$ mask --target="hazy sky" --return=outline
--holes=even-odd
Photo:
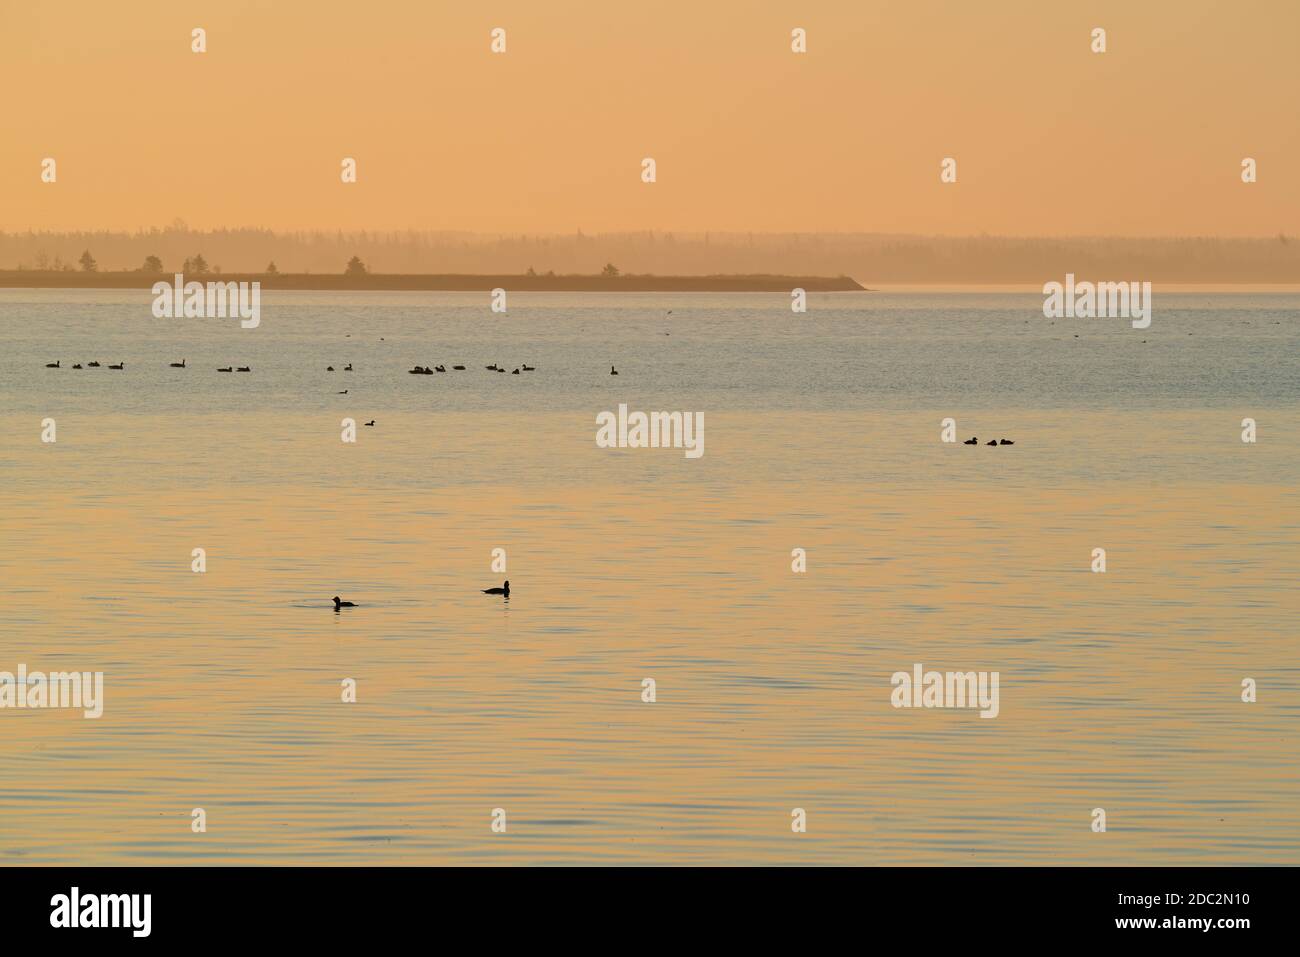
[[[163,0],[28,2],[0,0],[0,86],[6,97],[0,144],[0,229],[97,229],[160,225],[182,216],[192,227],[402,228],[545,232],[642,230],[865,231],[963,234],[1269,235],[1300,232],[1299,5],[1295,0],[821,0],[817,3],[750,0],[439,2],[432,0]],[[958,160],[958,183],[941,185],[938,166],[945,155]],[[1259,163],[1259,183],[1243,185],[1239,165],[1249,155]],[[340,183],[340,160],[358,160],[358,183]],[[490,29],[507,29],[507,53],[490,53]],[[207,29],[208,53],[191,53],[191,28]],[[1107,28],[1108,53],[1090,52],[1090,31]],[[790,30],[806,28],[808,53],[791,53]],[[41,160],[57,159],[58,183],[40,182]],[[641,183],[641,159],[656,159],[658,182]]]

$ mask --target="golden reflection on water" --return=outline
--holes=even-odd
[[[0,711],[0,840],[8,863],[809,863],[909,864],[1295,863],[1300,837],[1296,735],[1297,488],[1289,481],[1068,481],[1034,469],[1055,419],[1018,414],[1016,482],[917,461],[914,481],[872,482],[872,466],[898,467],[898,418],[843,417],[771,416],[761,426],[719,416],[696,477],[678,453],[594,451],[588,416],[531,416],[492,438],[475,417],[389,417],[344,453],[332,423],[220,421],[64,420],[58,448],[41,448],[28,420],[4,422],[12,460],[0,549],[8,605],[0,631],[0,668],[103,670],[106,711],[96,722],[71,711]],[[1000,671],[1000,714],[891,708],[889,676],[917,661],[932,669]],[[1183,440],[1160,423],[1131,444],[1153,455]],[[840,455],[845,468],[798,470],[798,462]],[[915,455],[1003,454],[1004,450],[929,448]],[[1095,546],[1108,549],[1108,573],[1087,570]],[[1240,680],[1258,679],[1258,703],[1240,702]],[[489,571],[492,548],[508,549],[507,574]],[[791,834],[790,810],[807,809],[808,833]],[[190,809],[206,809],[208,833],[190,832]],[[793,547],[808,550],[807,574],[790,572]],[[193,547],[207,549],[207,573],[189,571]],[[1106,808],[1108,833],[1091,833],[1092,808]],[[478,591],[511,579],[509,603]],[[340,681],[356,679],[358,703],[340,701]],[[491,833],[491,810],[506,809],[507,833]],[[113,451],[114,463],[88,461],[85,446]],[[640,701],[644,677],[657,680],[657,702]],[[395,457],[382,468],[366,457],[382,444]],[[937,448],[938,417],[927,417],[926,437]],[[734,438],[749,429],[754,444],[748,457]],[[361,606],[334,613],[335,593]]]

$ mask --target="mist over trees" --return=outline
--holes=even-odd
[[[859,233],[779,234],[638,232],[610,234],[500,235],[447,232],[276,232],[260,229],[192,230],[179,221],[168,227],[128,232],[0,232],[0,269],[64,269],[91,248],[99,271],[137,270],[148,256],[173,264],[220,263],[225,273],[260,273],[273,261],[281,273],[338,273],[341,264],[358,257],[371,273],[522,273],[597,274],[614,262],[624,274],[690,275],[766,273],[850,276],[862,282],[1042,283],[1072,272],[1082,279],[1202,282],[1300,282],[1300,241],[1283,235],[1261,238],[1148,238],[938,237]]]

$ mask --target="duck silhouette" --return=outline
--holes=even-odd
[[[55,369],[60,368],[61,359],[53,363],[47,363],[45,367]]]
[[[1003,438],[999,440],[999,445],[1015,445],[1014,441]]]
[[[87,367],[90,368],[96,368],[100,367],[100,363],[97,361],[93,361],[89,363],[88,362]]]
[[[107,367],[111,370],[124,370],[124,362],[115,365],[111,364]]]
[[[497,367],[495,363],[488,365],[484,368],[489,371],[497,371]]]
[[[519,375],[520,373],[520,369],[516,368],[511,374],[515,375]]]
[[[252,368],[245,366],[243,367],[238,367],[235,371],[242,372],[250,372]]]
[[[525,363],[522,367],[523,371],[535,371],[535,367],[530,366]]]
[[[348,390],[343,390],[338,392],[335,394],[344,395],[348,394]]]
[[[996,440],[990,440],[990,441],[986,443],[986,445],[991,446],[995,446],[998,444]]]
[[[220,367],[216,370],[219,372],[232,372],[234,367]]]
[[[327,367],[326,371],[330,372],[334,372],[335,370],[333,366],[327,366]]]
[[[354,602],[347,601],[343,601],[337,596],[333,597],[334,606],[336,611],[343,607],[357,607]]]
[[[82,369],[82,365],[80,364],[74,364],[71,369],[78,370]]]
[[[464,371],[466,367],[463,365],[454,365],[452,370],[460,371]]]
[[[446,369],[444,365],[439,365],[435,367],[435,371],[441,373],[445,373]]]
[[[186,368],[186,360],[184,359],[179,363],[171,363],[170,366],[172,368]]]
[[[353,371],[353,367],[351,363],[350,363],[344,367],[343,371]]]
[[[610,375],[615,376],[619,375],[619,374],[613,365],[611,365]]]
[[[974,445],[978,444],[977,437],[973,437],[964,441],[963,444],[968,445]]]
[[[497,588],[493,588],[482,590],[482,593],[493,595],[502,595],[508,599],[510,592],[509,580],[504,581],[504,587]]]
[[[368,427],[372,427],[375,426],[375,419],[370,421],[363,424]]]

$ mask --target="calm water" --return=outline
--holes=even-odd
[[[1300,295],[1160,295],[1152,322],[1042,319],[1039,294],[816,294],[802,317],[780,296],[511,295],[508,315],[491,314],[485,294],[266,294],[258,330],[231,320],[154,320],[146,293],[0,290],[0,571],[6,583],[0,669],[104,671],[104,717],[59,710],[0,710],[0,845],[9,863],[1295,863],[1300,861],[1300,667],[1296,657],[1300,555]],[[938,670],[1000,671],[1000,715],[890,707],[890,675],[917,662]],[[629,407],[705,412],[706,454],[595,448],[595,413]],[[964,437],[1015,439],[1013,447],[945,445],[938,436],[946,415]],[[466,364],[467,371],[410,377],[414,364]],[[342,417],[368,422],[353,446],[339,441]],[[477,593],[508,576],[510,602]],[[1107,549],[1107,574],[1089,572],[1092,548]],[[518,376],[484,371],[492,363],[538,367]],[[808,833],[790,833],[793,807],[807,810]],[[507,549],[508,574],[490,570],[492,548]],[[58,443],[39,442],[44,417],[57,420]],[[808,572],[790,572],[792,548],[807,549]],[[1240,442],[1245,416],[1258,420],[1258,443]],[[207,549],[207,573],[190,572],[192,548]],[[1257,679],[1258,702],[1240,701],[1242,678]],[[190,832],[194,807],[207,810],[208,833]],[[340,701],[341,679],[357,680],[357,703]],[[1089,830],[1094,807],[1107,809],[1107,833]],[[496,807],[507,811],[507,833],[489,829]],[[645,677],[657,681],[657,702],[640,701]],[[334,614],[334,593],[362,606]],[[70,369],[94,359],[126,369]]]

